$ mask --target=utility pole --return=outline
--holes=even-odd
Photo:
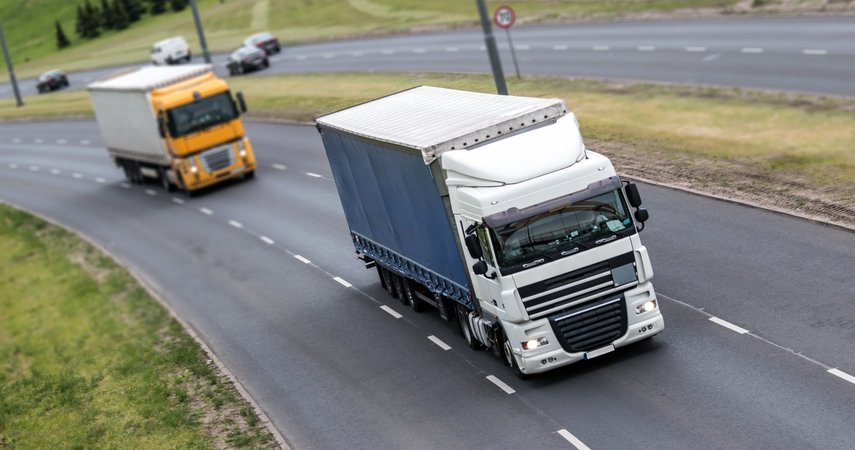
[[[485,37],[486,45],[488,51],[498,95],[508,95],[507,88],[495,40],[491,27],[490,20],[484,0],[476,0],[479,11],[481,22]]]
[[[12,85],[15,97],[17,102],[17,106],[20,107],[24,105],[21,98],[14,72],[12,61],[8,49],[3,31],[2,24],[0,24],[0,44],[2,44],[3,51],[9,75],[11,85]]]
[[[208,50],[204,32],[203,28],[197,7],[196,0],[190,0],[190,3],[200,43],[203,53],[204,59],[207,64],[211,64],[211,58]]]

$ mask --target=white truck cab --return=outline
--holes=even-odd
[[[178,36],[156,42],[153,46],[151,52],[151,60],[153,65],[166,65],[179,64],[183,62],[190,62],[192,57],[191,51],[187,42],[183,37]]]

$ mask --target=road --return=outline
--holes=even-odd
[[[526,75],[568,76],[739,87],[803,92],[841,96],[855,96],[855,22],[850,18],[750,18],[656,22],[626,22],[539,26],[521,26],[511,30],[521,72]],[[480,29],[440,33],[363,39],[288,47],[272,58],[273,67],[257,74],[359,71],[364,72],[453,72],[486,73],[490,68]],[[77,89],[116,70],[109,68],[71,74],[72,88]],[[506,76],[513,76],[514,70],[505,33],[498,29],[496,35]],[[35,80],[23,80],[21,86],[24,95],[35,95]],[[214,63],[223,76],[225,55],[215,55]],[[0,85],[0,98],[12,96],[9,83]]]
[[[651,253],[667,331],[652,341],[523,382],[516,379],[497,357],[469,350],[453,328],[433,312],[418,314],[385,295],[375,276],[355,260],[339,202],[317,132],[312,127],[247,124],[260,161],[258,177],[192,199],[149,187],[129,186],[108,160],[93,122],[0,125],[0,198],[44,215],[97,241],[152,284],[222,359],[296,448],[571,448],[567,432],[590,448],[850,448],[855,439],[855,332],[855,234],[793,218],[643,184],[642,195],[653,216],[641,236]],[[494,376],[511,388],[507,392],[486,377]],[[444,351],[430,336],[452,348]]]

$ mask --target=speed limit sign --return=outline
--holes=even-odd
[[[504,5],[499,7],[495,10],[493,18],[496,25],[497,26],[504,29],[508,29],[515,23],[516,17],[514,10],[510,6]]]

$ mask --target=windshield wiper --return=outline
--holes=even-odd
[[[614,234],[608,237],[599,239],[595,241],[595,244],[598,245],[604,244],[608,242],[610,242],[616,239],[618,235]]]

